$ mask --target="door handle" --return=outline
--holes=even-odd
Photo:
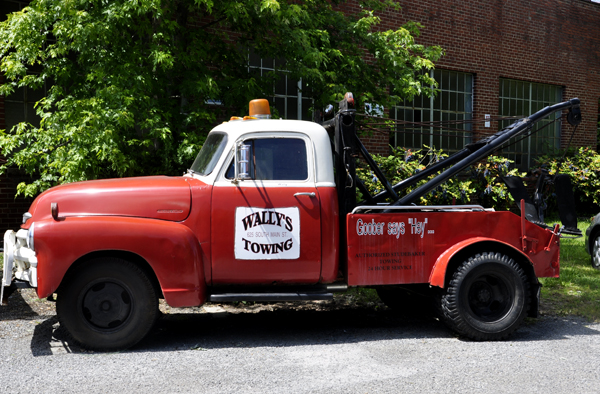
[[[299,192],[294,194],[294,197],[302,196],[306,196],[315,197],[316,195],[316,193],[314,192]]]

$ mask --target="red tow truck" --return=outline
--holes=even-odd
[[[4,236],[4,267],[2,287],[35,287],[41,299],[57,294],[56,308],[60,322],[76,342],[87,348],[101,350],[125,349],[139,342],[152,328],[159,314],[158,301],[161,297],[172,307],[198,306],[207,302],[327,300],[335,293],[356,286],[375,288],[386,303],[402,306],[404,291],[432,294],[443,319],[458,334],[476,340],[504,339],[516,329],[526,316],[536,316],[540,293],[539,277],[558,277],[560,228],[532,222],[525,213],[497,212],[477,205],[415,206],[419,198],[472,164],[486,157],[512,138],[530,131],[533,123],[555,112],[569,109],[568,121],[574,125],[580,122],[579,99],[556,104],[516,122],[492,136],[472,144],[448,158],[393,186],[387,181],[357,136],[353,97],[348,93],[332,118],[321,123],[271,119],[267,100],[252,100],[249,117],[235,118],[212,129],[191,168],[181,177],[156,176],[80,182],[53,187],[37,197],[24,217],[20,231],[8,230]],[[358,156],[372,168],[385,190],[372,196],[355,173]],[[407,195],[399,193],[433,174],[439,174]]]

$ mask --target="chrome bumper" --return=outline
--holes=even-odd
[[[13,230],[6,231],[4,235],[4,246],[3,275],[0,288],[0,299],[4,298],[4,288],[11,285],[13,278],[23,282],[28,282],[31,287],[37,287],[37,261],[36,252],[32,249],[28,247],[27,238],[28,240],[29,230],[21,229],[15,233]]]

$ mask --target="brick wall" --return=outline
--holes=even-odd
[[[482,119],[486,113],[493,117],[498,115],[499,78],[507,78],[563,86],[563,99],[580,98],[583,121],[573,139],[573,145],[596,147],[597,117],[600,94],[600,4],[585,0],[486,0],[476,1],[454,0],[423,0],[418,2],[401,0],[402,11],[382,14],[383,29],[396,29],[408,20],[420,22],[423,26],[418,43],[429,45],[440,45],[447,53],[437,64],[437,68],[474,73],[473,119]],[[376,153],[382,153],[381,140],[366,138],[364,143]],[[564,121],[562,129],[562,147],[566,145],[573,129]],[[475,139],[480,134],[495,129],[495,124],[486,130],[481,123],[474,126]]]
[[[18,169],[10,169],[5,173],[0,176],[0,231],[4,232],[9,229],[17,230],[22,222],[22,215],[26,212],[33,201],[33,198],[15,197],[17,184],[27,179]]]

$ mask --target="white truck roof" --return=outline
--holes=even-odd
[[[233,156],[235,145],[238,141],[249,138],[258,138],[270,135],[278,136],[285,138],[286,134],[295,135],[301,134],[307,137],[312,145],[312,151],[308,158],[313,160],[314,166],[315,182],[317,186],[335,186],[333,167],[333,159],[330,139],[326,130],[320,125],[314,122],[295,120],[271,119],[247,119],[243,120],[232,120],[219,125],[212,129],[210,133],[221,132],[228,135],[227,145],[212,174],[201,178],[212,178],[216,176],[220,169],[227,165]]]

